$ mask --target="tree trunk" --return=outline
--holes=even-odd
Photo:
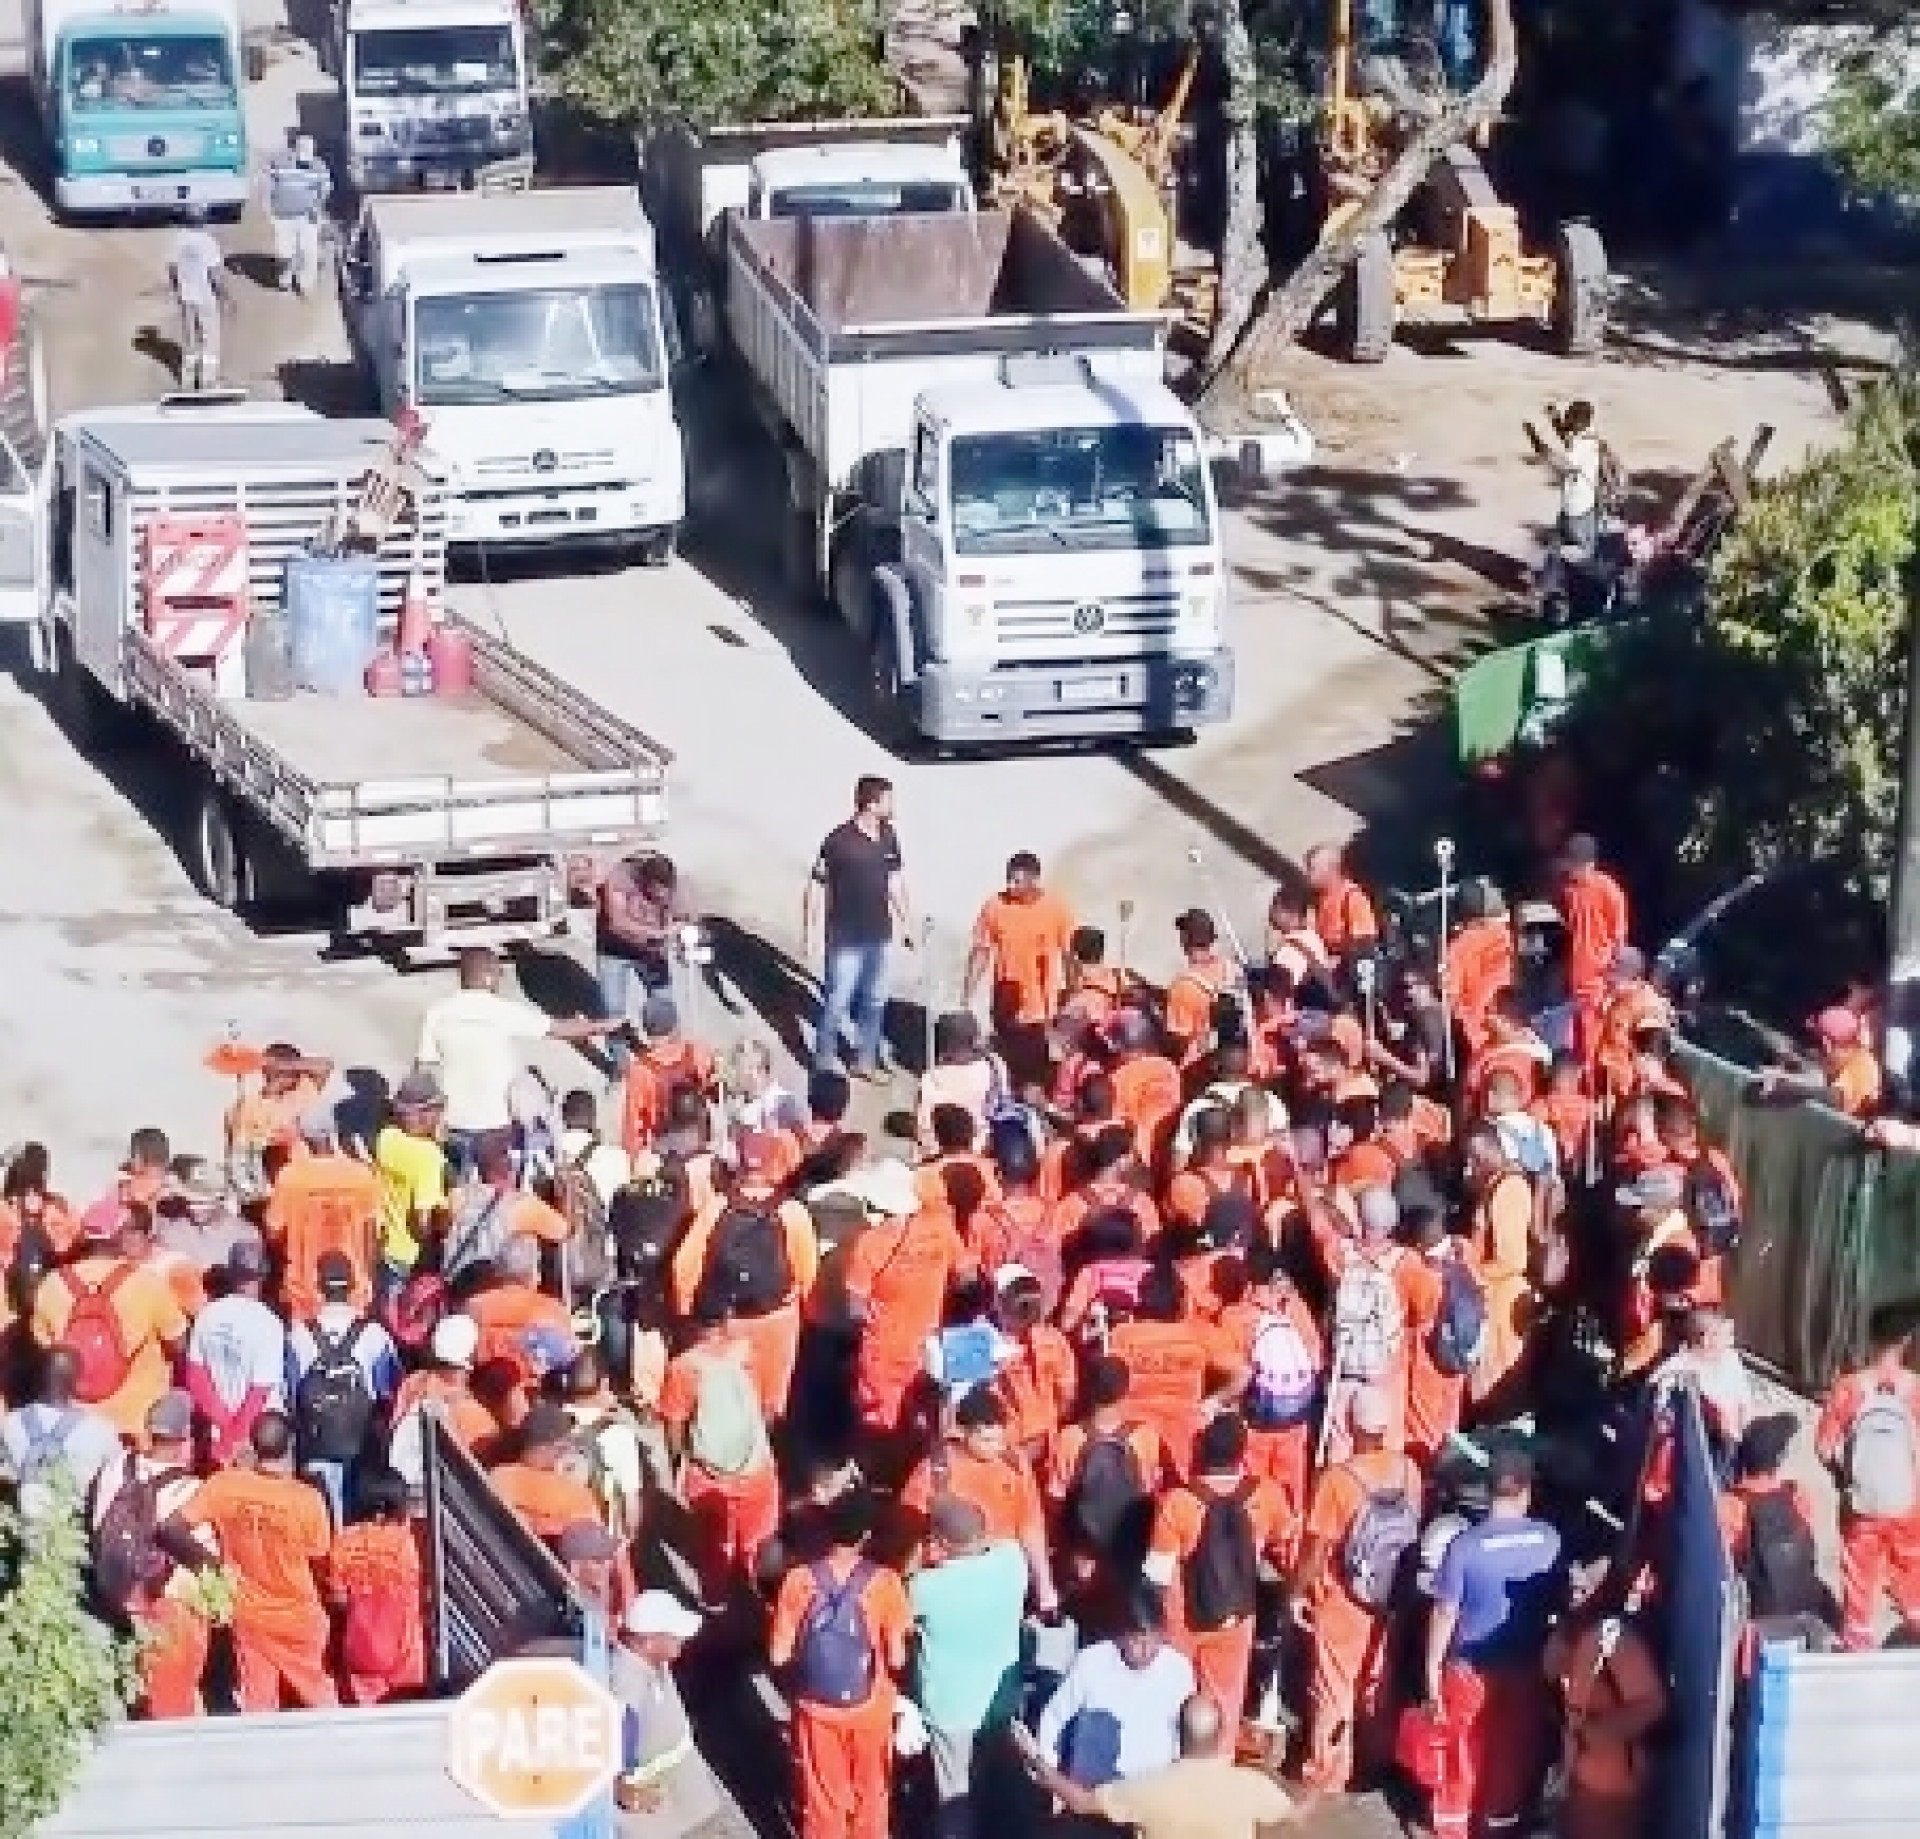
[[[1241,0],[1230,0],[1222,9],[1220,48],[1226,75],[1226,214],[1220,254],[1217,305],[1204,366],[1209,375],[1223,364],[1241,338],[1256,311],[1266,269],[1261,212],[1257,118],[1258,71],[1253,44]]]
[[[1447,99],[1435,115],[1410,138],[1357,209],[1323,240],[1296,271],[1272,291],[1257,321],[1209,378],[1198,402],[1202,411],[1249,401],[1270,377],[1279,358],[1310,325],[1330,291],[1352,263],[1362,241],[1392,225],[1442,155],[1497,117],[1513,84],[1517,65],[1512,0],[1488,0],[1488,60],[1483,74],[1471,88]]]

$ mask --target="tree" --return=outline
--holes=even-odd
[[[60,1806],[93,1742],[130,1704],[134,1678],[134,1645],[103,1628],[81,1605],[85,1539],[75,1512],[59,1510],[29,1521],[9,1506],[0,1510],[0,1681],[0,1839],[22,1839]]]
[[[826,0],[729,0],[722,6],[695,0],[540,0],[548,69],[561,94],[601,124],[647,129],[675,120],[699,130],[727,121],[780,121],[897,114],[903,103],[898,80],[882,61],[880,19],[867,5]]]
[[[1291,276],[1274,288],[1243,338],[1211,373],[1199,400],[1203,412],[1248,403],[1270,380],[1280,357],[1307,330],[1331,291],[1352,264],[1364,239],[1391,226],[1424,182],[1438,158],[1496,119],[1516,79],[1517,53],[1512,0],[1487,0],[1487,63],[1481,75],[1469,89],[1449,95],[1406,142],[1359,205],[1321,241]]]
[[[1891,197],[1912,205],[1920,200],[1920,75],[1920,24],[1909,14],[1900,19],[1862,25],[1846,34],[1836,57],[1835,80],[1827,111],[1826,138],[1834,159],[1855,189],[1866,195]]]

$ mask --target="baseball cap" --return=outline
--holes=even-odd
[[[147,1411],[144,1421],[146,1431],[150,1436],[165,1440],[177,1440],[187,1438],[192,1433],[193,1409],[191,1398],[184,1390],[172,1389],[163,1394]]]
[[[563,1407],[545,1400],[532,1406],[521,1425],[520,1437],[523,1448],[550,1448],[566,1441],[573,1432],[573,1422]]]
[[[870,1212],[885,1218],[907,1218],[920,1211],[921,1201],[912,1173],[899,1159],[885,1159],[855,1173],[846,1184],[846,1190]]]
[[[1615,980],[1629,981],[1642,977],[1646,971],[1646,960],[1644,955],[1636,946],[1622,945],[1616,949],[1608,965],[1608,975]]]
[[[226,1261],[226,1268],[230,1275],[238,1279],[251,1280],[265,1277],[268,1267],[265,1247],[258,1239],[237,1239],[229,1250]]]
[[[322,1253],[315,1263],[315,1282],[323,1297],[342,1298],[350,1294],[355,1284],[355,1271],[351,1260],[343,1251],[331,1249]]]
[[[680,1021],[677,1005],[671,997],[663,994],[657,994],[647,998],[642,1006],[639,1022],[639,1032],[649,1040],[657,1040],[672,1036],[679,1031]]]
[[[1365,1239],[1377,1241],[1391,1237],[1398,1229],[1400,1222],[1400,1208],[1392,1190],[1386,1186],[1370,1185],[1359,1190],[1355,1198],[1360,1234]]]
[[[324,1105],[312,1107],[301,1115],[298,1126],[300,1136],[309,1144],[323,1144],[332,1142],[337,1135],[338,1125],[332,1108]]]
[[[622,1622],[623,1632],[638,1637],[656,1636],[684,1640],[691,1639],[703,1625],[703,1618],[668,1592],[657,1588],[643,1591],[627,1610]]]
[[[1855,1011],[1840,1005],[1833,1005],[1821,1011],[1814,1019],[1814,1029],[1822,1042],[1833,1047],[1849,1047],[1857,1044],[1861,1037],[1861,1019]]]
[[[433,1330],[429,1349],[433,1359],[442,1365],[466,1368],[473,1364],[479,1348],[479,1327],[472,1318],[460,1312],[443,1317]]]
[[[444,1104],[444,1093],[437,1075],[426,1069],[416,1069],[403,1078],[393,1095],[393,1105],[400,1110],[424,1110],[437,1108]]]

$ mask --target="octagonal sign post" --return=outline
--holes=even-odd
[[[574,1661],[558,1657],[510,1659],[495,1663],[459,1698],[449,1722],[448,1772],[453,1780],[500,1819],[561,1823],[577,1815],[612,1783],[622,1764],[624,1708],[614,1696]]]

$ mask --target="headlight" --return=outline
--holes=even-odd
[[[221,131],[214,136],[214,146],[221,151],[236,151],[240,147],[241,141],[239,134],[231,131]]]
[[[91,136],[74,136],[67,142],[68,150],[71,154],[84,157],[98,155],[101,145],[98,138]]]

